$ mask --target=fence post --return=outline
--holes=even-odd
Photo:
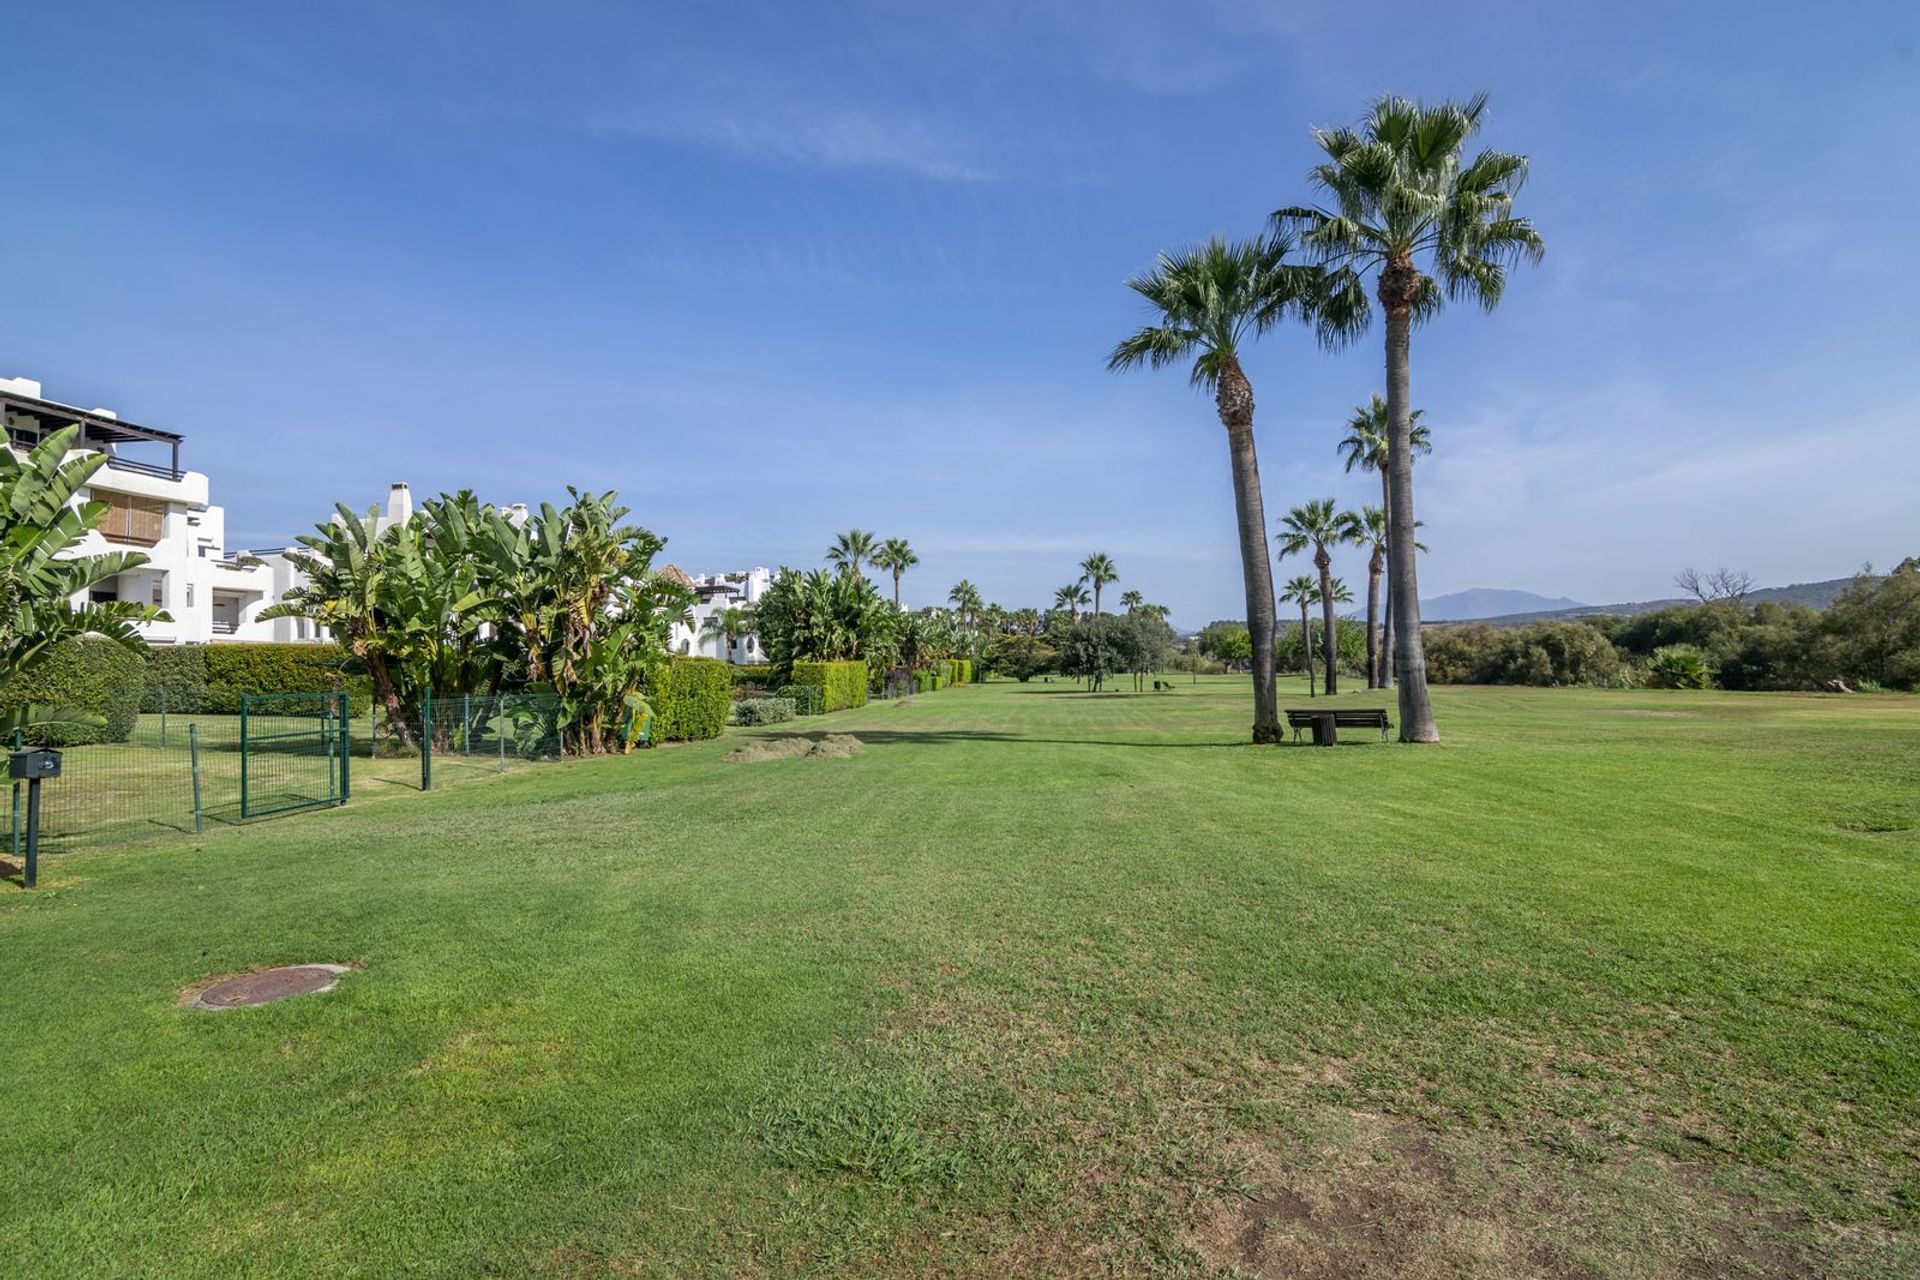
[[[194,829],[195,834],[203,834],[203,822],[202,786],[197,734],[197,724],[189,722],[189,741],[191,765]]]
[[[471,742],[471,693],[462,695],[462,728],[463,754],[470,754]]]
[[[344,805],[350,799],[350,761],[351,757],[349,712],[350,708],[349,696],[344,690],[336,694],[340,729],[338,746],[339,760],[339,788],[338,803]]]
[[[248,787],[248,735],[249,721],[248,696],[243,694],[240,698],[240,772],[241,816],[243,821],[250,817]]]
[[[498,748],[498,772],[504,773],[507,767],[506,754],[506,723],[500,709],[499,699],[496,694],[495,701],[494,718]]]
[[[421,766],[421,791],[430,791],[432,787],[432,744],[433,740],[432,695],[430,689],[423,691],[421,724],[420,728]]]
[[[160,690],[160,741],[163,746],[167,744],[168,738],[168,721],[167,690],[163,685]]]

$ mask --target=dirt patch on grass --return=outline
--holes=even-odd
[[[746,743],[721,757],[722,763],[749,764],[799,758],[822,759],[846,759],[860,752],[862,744],[858,738],[849,734],[828,734],[820,738],[795,737],[760,739]]]

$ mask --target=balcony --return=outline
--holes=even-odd
[[[114,470],[172,481],[182,480],[186,473],[174,467],[138,461],[112,454],[107,454],[107,467]]]

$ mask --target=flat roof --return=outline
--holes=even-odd
[[[82,425],[84,438],[100,442],[117,443],[144,441],[178,444],[185,440],[182,435],[133,423],[80,408],[0,389],[0,407],[9,412],[34,418],[45,432],[76,423]]]

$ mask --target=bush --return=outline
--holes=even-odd
[[[955,674],[954,683],[961,685],[970,684],[973,680],[973,663],[967,659],[961,659],[955,661]]]
[[[67,747],[106,742],[124,742],[130,737],[138,717],[146,663],[140,655],[101,637],[85,637],[53,645],[33,668],[0,688],[0,706],[10,710],[25,706],[78,710],[105,717],[104,726],[52,725],[26,729],[24,740],[38,746]]]
[[[351,715],[365,714],[371,703],[371,686],[365,679],[353,679],[345,673],[350,657],[340,645],[331,643],[236,643],[199,646],[204,654],[206,689],[204,711],[213,714],[237,714],[242,696],[347,690]]]
[[[762,697],[743,700],[736,703],[734,709],[736,723],[743,726],[751,726],[778,723],[793,719],[797,713],[794,701],[788,698],[776,697]]]
[[[934,677],[930,671],[917,669],[913,673],[914,692],[924,693],[932,690]]]
[[[1701,650],[1690,644],[1675,644],[1661,647],[1654,651],[1647,675],[1647,683],[1652,687],[1670,689],[1704,689],[1712,686],[1713,672]]]
[[[828,713],[863,706],[867,702],[868,679],[868,665],[862,661],[821,662],[797,661],[792,664],[793,684],[818,687],[822,690],[823,710]]]
[[[1544,686],[1591,685],[1606,687],[1620,684],[1624,668],[1619,653],[1599,628],[1582,621],[1555,620],[1502,629],[1482,623],[1433,627],[1424,636],[1429,678],[1435,683],[1510,684]]]
[[[655,714],[652,741],[711,739],[722,734],[732,707],[730,664],[717,659],[682,657],[673,659],[649,686],[647,699]]]
[[[824,689],[816,685],[788,684],[777,689],[776,697],[793,703],[797,715],[810,716],[823,714],[824,704]]]
[[[206,644],[150,646],[144,688],[140,708],[142,712],[156,713],[165,710],[172,713],[199,714],[206,710],[207,685]]]
[[[766,663],[757,664],[735,664],[731,666],[731,678],[734,684],[757,684],[768,685],[772,683],[772,666]]]

